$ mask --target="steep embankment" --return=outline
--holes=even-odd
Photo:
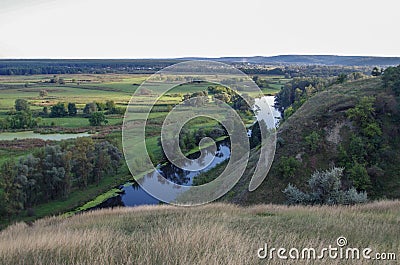
[[[312,247],[318,250],[329,245],[336,246],[336,240],[340,235],[347,238],[348,246],[361,248],[370,247],[373,251],[371,255],[384,251],[399,254],[400,244],[398,240],[400,208],[400,201],[384,201],[375,203],[348,207],[291,207],[272,205],[261,205],[249,207],[242,207],[226,204],[213,204],[197,207],[149,206],[129,208],[108,209],[84,213],[68,218],[54,217],[38,220],[30,226],[20,223],[9,227],[0,233],[0,264],[170,264],[266,264],[269,260],[259,260],[256,251],[267,243],[269,247],[299,248]],[[338,264],[338,260],[328,258],[326,253],[324,264]],[[288,264],[288,260],[279,261],[275,253],[274,264]]]
[[[370,198],[400,198],[400,131],[398,103],[391,90],[382,88],[381,78],[371,78],[332,86],[313,96],[286,121],[282,124],[278,131],[278,142],[276,155],[272,168],[263,184],[255,192],[247,192],[248,177],[241,181],[229,195],[229,200],[245,204],[250,204],[264,202],[281,203],[286,202],[282,191],[290,182],[301,188],[305,188],[307,181],[314,170],[324,170],[334,166],[339,166],[348,168],[342,182],[349,186],[357,182],[365,186]],[[355,108],[365,96],[373,99],[373,112],[368,118],[371,123],[376,123],[379,129],[372,130],[376,127],[361,128],[349,117],[348,110]],[[366,179],[365,183],[360,181],[361,177]],[[244,175],[250,175],[250,170]],[[354,163],[358,164],[353,169]]]

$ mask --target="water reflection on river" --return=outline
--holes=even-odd
[[[168,163],[157,170],[165,178],[161,177],[154,171],[146,175],[138,181],[141,185],[129,183],[121,187],[123,192],[118,196],[105,201],[96,208],[101,208],[119,206],[126,206],[151,205],[158,204],[161,202],[144,191],[150,187],[158,187],[163,190],[158,191],[168,195],[168,201],[173,201],[182,193],[180,189],[176,184],[188,186],[191,186],[195,177],[201,173],[209,170],[228,159],[230,156],[230,144],[229,140],[224,140],[224,141],[217,143],[217,150],[215,154],[211,152],[211,148],[204,149],[206,155],[204,160],[209,162],[209,156],[214,157],[211,163],[207,167],[200,171],[188,171],[177,167],[170,163]],[[271,111],[257,113],[257,119],[260,120],[271,121],[270,114],[274,117],[272,124],[266,124],[270,128],[275,128],[279,124],[280,112],[274,108],[274,96],[266,96],[255,100],[255,108],[269,109],[265,106],[269,106]],[[193,160],[191,165],[186,165],[186,168],[202,168],[201,161],[197,160],[199,154],[194,154],[188,157]],[[168,179],[172,182],[168,182],[164,178]]]

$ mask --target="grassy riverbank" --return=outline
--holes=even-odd
[[[299,248],[312,247],[318,249],[331,245],[336,247],[336,239],[341,236],[347,239],[349,247],[362,249],[368,247],[373,250],[371,256],[378,252],[392,252],[399,256],[400,250],[399,236],[400,201],[383,201],[358,206],[318,207],[263,205],[241,207],[228,204],[211,204],[199,207],[147,206],[132,208],[120,208],[95,211],[68,217],[52,217],[39,220],[29,226],[23,223],[13,225],[0,233],[0,263],[9,265],[26,263],[35,264],[266,264],[269,260],[260,260],[257,256],[257,250],[267,243],[270,247]],[[395,264],[380,261],[360,260],[352,262],[348,260],[330,259],[325,255],[324,264]],[[274,264],[289,264],[296,261],[279,260],[275,254]]]

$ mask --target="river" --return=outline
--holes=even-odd
[[[181,194],[181,192],[177,185],[172,184],[164,179],[157,177],[156,171],[153,171],[137,181],[141,184],[133,183],[128,183],[119,187],[122,191],[120,195],[109,199],[94,208],[105,208],[119,206],[124,206],[129,207],[143,205],[152,205],[159,204],[160,201],[148,194],[142,187],[152,187],[159,186],[162,188],[162,192],[169,195],[169,201],[173,201]],[[169,163],[157,169],[160,174],[167,179],[177,184],[191,186],[195,177],[203,172],[209,171],[217,165],[229,159],[230,155],[230,140],[225,140],[217,143],[217,150],[216,154],[211,153],[209,148],[204,149],[208,157],[209,156],[215,156],[210,165],[200,171],[189,171],[183,170]],[[280,112],[274,108],[274,96],[264,96],[266,97],[255,99],[255,110],[257,106],[261,108],[265,107],[265,104],[269,105],[272,113],[266,112],[262,114],[256,112],[257,119],[260,120],[262,119],[267,121],[272,119],[262,115],[273,115],[274,119],[274,124],[266,124],[269,128],[278,126],[280,117]],[[203,168],[194,159],[190,167],[195,168]],[[189,158],[196,158],[200,155],[196,153],[189,156]],[[205,161],[209,161],[206,157]]]
[[[74,134],[70,133],[61,134],[57,133],[53,134],[44,134],[36,133],[32,131],[23,131],[21,132],[6,132],[0,133],[0,141],[3,140],[13,140],[18,139],[16,140],[31,139],[38,139],[45,140],[58,141],[77,138],[80,137],[87,137],[92,135],[88,133],[78,133]]]

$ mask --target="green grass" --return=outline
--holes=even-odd
[[[88,127],[90,126],[88,118],[80,117],[67,117],[63,118],[41,118],[41,123],[38,125],[41,125],[50,126],[53,122],[54,126],[58,126],[68,128],[73,128]],[[122,124],[123,120],[123,118],[119,118],[109,117],[105,116],[108,121],[108,125],[117,125]]]
[[[108,199],[113,197],[118,196],[119,192],[121,192],[121,190],[116,188],[114,188],[98,196],[94,199],[77,208],[73,211],[69,212],[66,213],[66,216],[69,216],[74,214],[75,213],[87,210],[92,208],[100,204]]]
[[[336,239],[342,236],[346,238],[348,243],[347,247],[363,249],[368,247],[373,250],[372,254],[382,252],[400,254],[399,233],[400,201],[382,201],[364,205],[332,207],[308,207],[300,206],[292,207],[273,205],[258,205],[247,207],[241,207],[228,204],[212,204],[198,207],[144,206],[132,208],[115,208],[84,213],[69,217],[51,217],[36,221],[32,226],[21,223],[13,225],[0,233],[0,264],[7,264],[135,264],[305,264],[306,260],[279,260],[275,253],[274,260],[260,260],[257,256],[258,249],[268,244],[269,248],[315,248],[319,254],[323,247],[337,247]],[[329,259],[326,252],[324,260],[310,260],[307,264],[396,264],[396,261]]]

